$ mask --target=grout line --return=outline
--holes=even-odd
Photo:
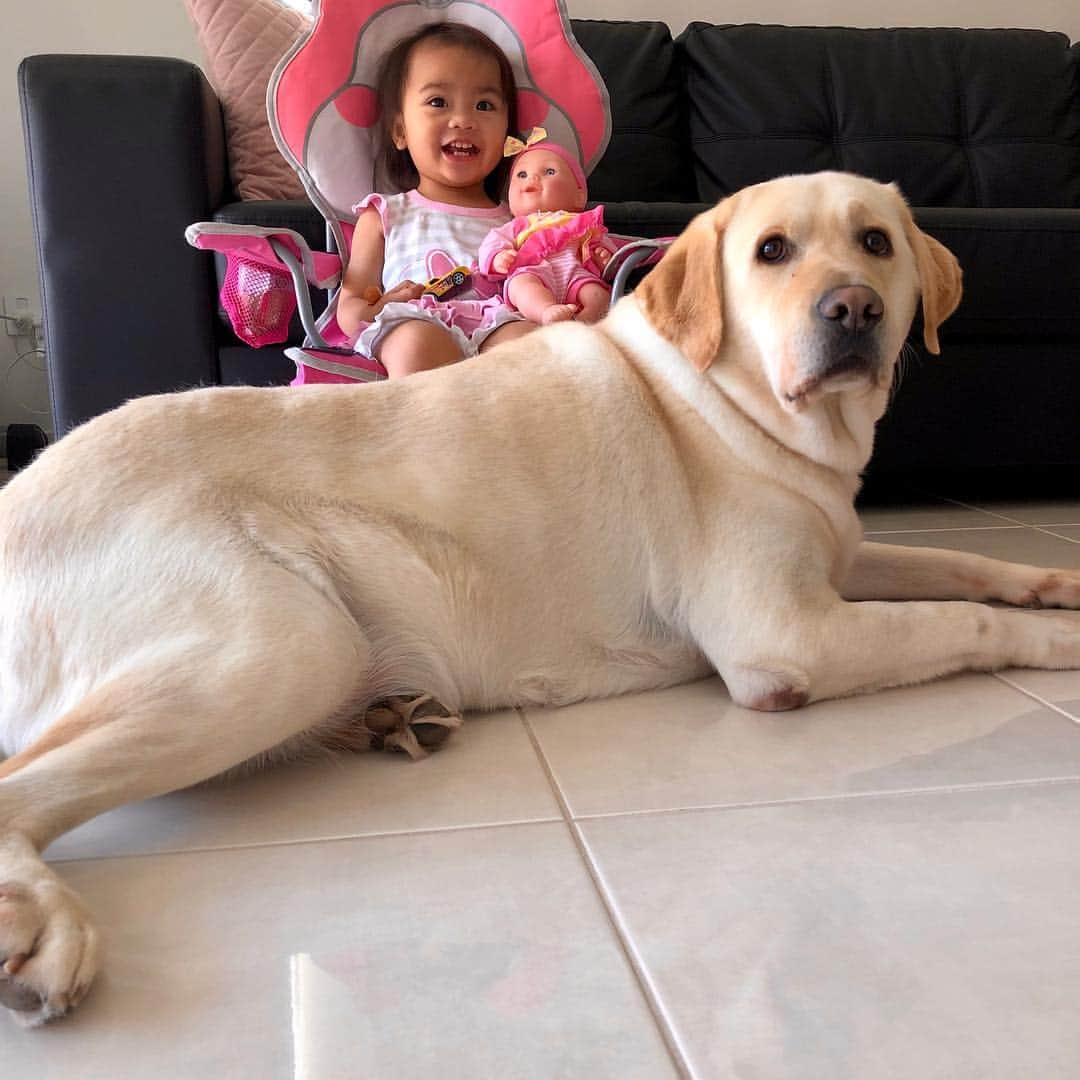
[[[638,950],[580,828],[574,817],[536,734],[524,711],[516,709],[562,813],[564,821],[592,882],[622,952],[634,975],[678,1075],[686,1080],[694,1080],[695,1075],[690,1065],[688,1051],[682,1043],[672,1019],[645,963]]]
[[[942,497],[947,501],[966,509],[975,511],[1018,525],[1038,531],[1047,531],[1047,523],[1038,524],[1021,521],[1021,520],[996,511],[966,503],[956,499]],[[1061,527],[1080,523],[1059,522],[1055,523],[1056,527]],[[1072,538],[1059,536],[1058,538],[1068,540],[1075,543],[1080,543]],[[1007,526],[986,526],[990,528],[999,528]]]
[[[1074,527],[1075,526],[1053,525],[1043,525],[1039,526],[1033,525],[1029,527],[1046,534],[1070,543],[1080,544],[1080,539],[1067,536],[1051,531],[1055,528],[1068,527]]]
[[[972,511],[976,511],[1001,520],[1016,524],[1026,524],[1006,515],[995,511],[982,508],[962,501],[958,499],[942,496],[945,501]]]
[[[434,826],[362,833],[335,834],[288,839],[99,854],[44,857],[48,865],[219,853],[419,836],[482,831],[563,823],[575,828],[577,823],[612,819],[784,807],[835,801],[949,794],[966,794],[981,790],[1060,785],[1080,783],[1080,775],[981,782],[963,785],[945,785],[917,788],[815,795],[782,799],[660,807],[579,814],[575,815],[571,812],[527,721],[521,717],[560,807],[562,817],[546,817],[444,826]],[[1074,723],[1080,725],[1080,719],[1022,686],[995,674],[1000,681]]]
[[[874,529],[868,529],[864,531],[867,537],[885,535],[921,533],[943,533],[989,531],[1015,531],[1022,528],[1032,528],[1034,527],[1017,524],[993,525],[959,526],[931,528]]]
[[[1041,705],[1063,716],[1075,724],[1080,725],[1080,717],[1074,715],[1055,703],[1044,698],[1021,684],[1014,682],[1007,677],[997,672],[990,672],[995,678],[1017,691],[1032,699]]]
[[[157,850],[91,855],[76,855],[51,858],[44,856],[44,861],[51,865],[112,859],[132,859],[153,857],[230,852],[301,846],[310,844],[337,843],[463,832],[472,832],[526,826],[558,824],[564,820],[559,816],[444,826],[439,826],[315,836],[289,839],[215,845],[205,845]]]
[[[1046,786],[1059,786],[1080,784],[1080,775],[983,782],[902,789],[843,793],[770,800],[758,800],[735,803],[701,804],[692,806],[650,808],[646,809],[603,812],[579,815],[575,820],[581,822],[648,816],[670,816],[682,814],[735,811],[796,806],[845,801],[916,797],[930,795],[963,795],[983,791]]]

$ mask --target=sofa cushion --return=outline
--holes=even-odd
[[[296,375],[295,363],[284,355],[284,346],[269,346],[255,350],[234,340],[230,343],[223,343],[218,350],[219,380],[222,385],[272,386],[289,384]]]
[[[677,40],[686,62],[690,133],[700,198],[707,200],[779,174],[842,168],[884,180],[898,180],[913,205],[1080,207],[1080,49],[1059,33],[1022,30],[864,29],[691,24]]]
[[[612,134],[606,153],[589,179],[590,199],[606,203],[630,199],[676,201],[694,198],[694,184],[687,139],[681,65],[668,28],[664,23],[574,19],[571,24],[576,39],[593,62],[608,88],[612,117]]]
[[[1077,301],[1077,269],[1080,265],[1080,209],[1042,209],[992,210],[973,208],[915,208],[915,218],[922,228],[946,245],[958,258],[964,273],[964,296],[957,311],[942,327],[943,340],[969,339],[987,341],[1080,341],[1080,305]]]
[[[651,238],[675,236],[683,231],[693,217],[709,208],[711,204],[688,202],[654,202],[624,201],[604,203],[604,222],[609,231],[616,234]]]
[[[206,57],[211,80],[221,101],[225,119],[230,170],[235,188],[242,199],[294,199],[304,197],[304,190],[296,173],[280,154],[271,133],[266,110],[267,83],[275,66],[311,23],[307,17],[275,0],[184,0]]]
[[[1080,426],[1076,422],[1074,404],[1080,397],[1080,371],[1074,343],[1031,341],[945,343],[940,357],[918,350],[904,364],[889,408],[877,428],[870,474],[957,471],[986,471],[999,476],[1003,469],[1019,469],[1024,480],[1023,497],[1030,497],[1034,489],[1030,468],[1073,465],[1072,475],[1059,481],[1072,496],[1076,490],[1076,466],[1080,461]]]

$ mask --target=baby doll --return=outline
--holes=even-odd
[[[615,249],[604,228],[602,206],[585,212],[586,184],[584,173],[572,154],[557,144],[547,141],[543,128],[536,128],[526,143],[508,137],[507,154],[517,153],[510,174],[508,202],[514,220],[489,232],[479,251],[480,272],[494,278],[506,278],[503,293],[508,304],[534,323],[544,324],[576,318],[584,322],[595,322],[606,313],[610,300],[610,287],[599,277]]]

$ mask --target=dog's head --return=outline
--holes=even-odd
[[[839,172],[786,177],[744,189],[694,220],[634,293],[649,321],[702,372],[715,363],[757,363],[778,403],[789,413],[798,413],[830,393],[891,385],[893,369],[921,298],[926,348],[939,353],[937,328],[956,308],[962,291],[958,261],[944,246],[918,229],[897,187]]]

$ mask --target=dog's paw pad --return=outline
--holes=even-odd
[[[0,975],[0,1006],[18,1013],[33,1012],[41,1009],[43,1001],[39,992],[12,979]]]
[[[461,726],[463,721],[460,714],[452,712],[429,693],[411,696],[401,695],[381,699],[369,708],[363,720],[362,730],[369,735],[371,748],[404,751],[414,759],[425,757],[429,751],[441,747],[454,729]]]

